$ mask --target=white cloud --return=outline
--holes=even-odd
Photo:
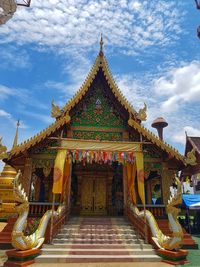
[[[183,104],[188,103],[199,102],[200,98],[200,62],[194,60],[193,62],[185,64],[182,66],[171,70],[164,76],[155,81],[155,91],[157,95],[165,97],[165,99],[162,103],[161,107],[164,111],[168,112],[172,112],[178,110]]]
[[[200,136],[200,121],[199,106],[200,98],[196,96],[199,89],[199,75],[200,71],[198,62],[192,62],[184,65],[179,64],[180,67],[175,68],[173,67],[173,71],[166,72],[166,76],[163,76],[163,70],[155,76],[146,74],[146,76],[140,73],[140,76],[124,75],[118,75],[115,77],[117,84],[129,101],[137,111],[143,106],[143,102],[146,102],[148,107],[147,114],[148,115],[147,120],[144,125],[153,132],[157,134],[156,130],[151,127],[153,120],[161,116],[165,118],[169,125],[164,130],[164,139],[170,144],[176,147],[182,153],[184,153],[185,137],[185,131],[187,131],[188,135],[195,136]],[[173,106],[168,109],[163,107],[170,98],[171,103],[174,101],[176,109]],[[181,103],[176,100],[181,97]]]
[[[12,95],[12,89],[6,86],[2,85],[0,85],[0,100],[4,100],[8,98],[8,97]]]
[[[190,126],[186,126],[182,128],[180,132],[174,135],[174,141],[179,142],[177,143],[181,143],[185,145],[186,141],[186,132],[188,136],[191,136],[200,137],[200,126],[198,129]]]
[[[9,119],[11,118],[11,114],[7,112],[4,110],[0,109],[0,117],[10,118]]]
[[[117,46],[126,48],[126,50],[134,52],[151,46],[164,46],[170,44],[177,39],[180,32],[180,23],[183,11],[177,3],[171,0],[166,2],[160,1],[145,1],[139,0],[121,1],[105,0],[101,1],[89,0],[66,1],[66,0],[55,1],[49,0],[32,1],[30,8],[18,8],[13,18],[6,24],[0,28],[1,43],[6,43],[14,41],[21,45],[22,44],[36,43],[40,46],[56,47],[57,51],[62,51],[66,46],[71,47],[80,47],[89,49],[93,49],[94,45],[102,32],[107,40],[106,43],[113,47]]]

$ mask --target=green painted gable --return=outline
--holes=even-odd
[[[112,92],[107,84],[103,74],[99,74],[92,84],[90,88],[86,94],[83,98],[75,107],[72,112],[71,119],[71,126],[78,130],[73,130],[73,138],[80,139],[86,139],[109,140],[114,140],[118,141],[123,139],[123,132],[127,124],[127,115],[124,115],[124,112],[114,96]]]

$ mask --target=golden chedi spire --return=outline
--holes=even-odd
[[[5,164],[5,165],[2,172],[1,171],[0,180],[0,190],[3,187],[13,187],[12,182],[17,174],[17,171],[11,166],[7,164]]]
[[[20,121],[18,119],[17,124],[17,125],[15,137],[13,143],[12,149],[16,148],[18,144],[18,130],[20,125]]]

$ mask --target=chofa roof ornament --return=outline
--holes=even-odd
[[[147,117],[147,107],[146,103],[144,103],[144,107],[140,109],[137,116],[139,120],[144,121],[146,121]]]

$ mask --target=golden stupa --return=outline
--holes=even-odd
[[[14,186],[13,181],[17,174],[17,172],[14,168],[7,164],[5,164],[5,165],[2,172],[0,176],[0,218],[10,217],[11,215],[15,214],[15,210],[14,209],[15,205],[15,201],[13,188]]]
[[[11,166],[7,164],[5,164],[5,165],[2,172],[1,171],[0,180],[0,218],[7,218],[15,214],[16,214],[15,209],[15,204],[14,187],[14,183],[13,181],[17,174],[17,173],[16,169]],[[16,133],[15,135],[13,144],[13,148],[17,147],[18,131],[19,126],[19,122],[18,120],[17,125]]]

